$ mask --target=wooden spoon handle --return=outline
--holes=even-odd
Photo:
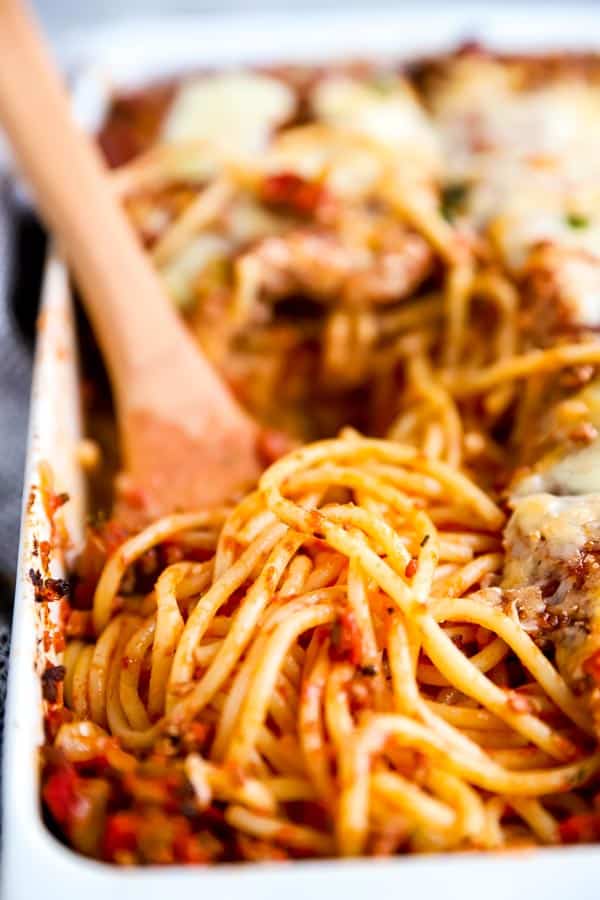
[[[110,187],[99,153],[73,120],[67,95],[34,22],[30,19],[18,0],[0,0],[0,119],[10,139],[19,163],[33,188],[45,220],[56,233],[73,270],[118,395],[125,396],[140,379],[140,373],[150,367],[159,369],[168,356],[186,351],[190,339],[164,295],[159,279],[152,269]],[[209,384],[214,388],[216,377],[205,360]]]
[[[25,173],[31,182],[47,222],[54,229],[71,264],[108,368],[117,405],[122,459],[132,484],[143,489],[147,511],[154,512],[218,503],[257,477],[256,425],[239,406],[200,351],[164,295],[160,281],[150,265],[108,183],[98,152],[73,122],[67,97],[39,34],[17,0],[0,0],[0,116]]]

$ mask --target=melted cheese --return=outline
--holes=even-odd
[[[569,436],[582,424],[590,425],[600,432],[600,379],[596,379],[575,395],[556,405],[539,425],[540,445],[551,449],[536,461],[533,473],[520,478],[514,485],[512,495],[516,498],[540,492],[547,492],[559,495],[583,495],[600,491],[600,436],[584,447],[575,445]]]
[[[370,84],[344,76],[333,75],[320,81],[312,92],[311,101],[316,123],[286,130],[276,137],[265,160],[267,171],[293,171],[306,178],[321,180],[337,195],[350,198],[360,198],[372,189],[392,160],[397,160],[403,177],[413,185],[422,184],[429,186],[439,173],[441,162],[437,136],[423,108],[407,81],[395,77],[382,90]]]
[[[584,447],[575,449],[561,429],[560,420],[570,412],[571,425],[567,427],[567,433],[577,422],[585,422],[600,429],[600,378],[551,411],[547,427],[557,446],[539,460],[533,473],[520,479],[514,487],[511,498],[513,512],[505,536],[508,552],[505,573],[505,586],[527,583],[531,580],[525,576],[524,566],[539,565],[540,553],[548,563],[576,558],[588,542],[597,541],[600,536],[600,436]]]
[[[513,198],[507,198],[496,206],[502,210],[490,221],[490,228],[494,242],[499,248],[509,268],[517,273],[523,270],[533,246],[545,241],[571,252],[571,257],[566,259],[570,267],[568,272],[564,272],[565,281],[572,282],[575,293],[587,291],[590,274],[590,260],[597,264],[600,257],[600,209],[577,214],[586,225],[578,228],[569,225],[569,204],[561,198],[552,198],[552,185],[539,185],[535,192],[530,183],[527,190],[517,192]],[[583,255],[588,255],[588,266],[582,265]]]
[[[555,191],[575,190],[584,181],[595,180],[594,195],[598,194],[599,157],[595,150],[600,138],[600,87],[578,79],[564,79],[528,89],[518,86],[514,72],[500,62],[478,58],[457,61],[446,80],[433,97],[434,118],[440,131],[449,177],[496,184],[498,189],[494,196],[497,205],[515,201],[520,204],[523,196],[508,197],[499,188],[517,184],[528,194],[533,177],[534,185],[555,185]],[[486,209],[489,216],[495,209]],[[539,191],[539,200],[545,192]]]
[[[532,494],[513,503],[514,509],[505,537],[511,551],[508,556],[505,578],[506,587],[524,582],[515,567],[523,567],[534,552],[541,553],[548,559],[566,562],[573,560],[588,542],[597,539],[600,528],[600,492],[596,491],[582,496],[568,496],[560,497],[545,493]]]
[[[319,120],[337,129],[363,135],[392,150],[402,157],[411,158],[422,168],[437,172],[440,167],[440,153],[436,134],[418,99],[409,84],[401,78],[394,78],[382,88],[344,76],[332,76],[321,81],[313,92],[312,103],[315,114]]]
[[[265,168],[269,171],[292,171],[310,180],[321,180],[339,196],[351,198],[359,198],[372,189],[380,177],[382,169],[382,159],[374,147],[357,136],[352,137],[330,126],[313,124],[287,130],[277,136],[265,161]]]
[[[582,326],[596,328],[600,326],[600,257],[592,259],[587,259],[580,256],[572,256],[563,262],[557,274],[560,291],[572,310],[572,319]],[[600,228],[595,228],[594,240],[600,250]]]
[[[527,480],[531,487],[537,485],[538,489],[547,490],[567,495],[585,495],[591,492],[600,492],[600,439],[596,439],[589,446],[569,454],[537,476],[537,481]]]
[[[561,290],[569,302],[575,322],[594,326],[600,323],[599,289],[600,283],[600,143],[600,87],[574,77],[525,89],[518,82],[518,72],[497,61],[471,58],[458,61],[433,98],[434,117],[440,131],[449,182],[465,182],[470,186],[467,214],[476,227],[490,232],[508,267],[517,274],[521,272],[533,247],[544,240],[569,251],[583,251],[591,257],[586,266],[575,259],[560,268]]]
[[[195,140],[206,140],[227,152],[238,154],[258,154],[264,149],[274,128],[292,115],[295,105],[294,95],[288,87],[277,79],[249,72],[239,73],[225,73],[193,79],[184,83],[177,94],[164,124],[162,138],[166,141]]]
[[[505,534],[507,554],[502,583],[503,589],[516,590],[515,598],[520,619],[535,638],[539,635],[543,642],[550,640],[554,644],[556,665],[569,684],[580,694],[589,688],[585,676],[585,662],[599,647],[600,605],[600,569],[592,554],[600,538],[600,493],[591,493],[581,497],[557,497],[546,494],[538,494],[518,500]]]

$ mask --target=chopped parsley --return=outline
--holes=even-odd
[[[458,182],[456,183],[447,185],[442,189],[440,209],[442,214],[447,221],[452,221],[461,210],[467,197],[469,189],[468,184]]]
[[[566,222],[571,228],[576,229],[583,229],[589,226],[589,220],[586,216],[576,213],[570,213],[566,215]]]

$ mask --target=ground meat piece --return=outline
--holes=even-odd
[[[568,331],[597,330],[600,326],[600,306],[597,299],[600,294],[600,259],[580,249],[545,243],[533,250],[526,264],[523,279],[523,292],[527,310],[526,329],[542,344]]]
[[[389,240],[386,247],[373,251],[365,247],[348,246],[332,232],[305,229],[296,231],[285,237],[268,237],[246,255],[246,259],[252,258],[258,266],[262,291],[272,298],[281,298],[300,292],[326,302],[332,299],[350,304],[393,303],[412,293],[432,270],[433,253],[429,245],[418,235],[400,229],[393,240]]]

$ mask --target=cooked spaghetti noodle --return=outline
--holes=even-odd
[[[597,487],[582,483],[578,454],[594,451],[600,420],[595,376],[600,367],[596,322],[570,281],[575,264],[595,276],[596,257],[562,232],[520,244],[517,263],[509,239],[524,230],[502,187],[519,192],[540,161],[535,134],[517,156],[505,145],[489,102],[499,92],[508,121],[561,96],[568,79],[550,65],[539,86],[531,60],[492,60],[475,52],[428,65],[410,81],[396,74],[377,86],[373,70],[279,74],[278,88],[265,76],[216,76],[160,102],[160,114],[133,117],[140,155],[115,172],[114,181],[167,286],[212,359],[259,420],[299,440],[341,432],[279,456],[285,442],[265,432],[266,469],[255,492],[226,509],[173,514],[131,533],[117,519],[91,529],[75,570],[71,600],[64,605],[67,641],[63,662],[50,673],[43,795],[53,825],[82,853],[118,863],[204,862],[500,848],[595,839],[600,836],[597,807],[600,657]],[[181,116],[214,95],[221,98],[260,97],[245,133],[209,135]],[[590,63],[573,89],[583,105],[598,88]],[[571,177],[558,153],[552,171],[566,193]],[[456,190],[457,163],[467,165],[470,182]],[[478,72],[487,88],[480,94],[455,87],[476,84]],[[104,145],[119,137],[114,118]],[[457,138],[462,154],[447,156]]]
[[[107,805],[122,804],[99,821],[92,852],[121,862],[243,858],[509,846],[517,842],[558,842],[561,818],[552,799],[585,803],[575,791],[600,769],[589,711],[522,627],[497,584],[502,565],[503,511],[453,466],[427,458],[405,444],[365,439],[349,432],[339,439],[316,443],[286,456],[264,473],[258,489],[230,512],[175,515],[162,519],[120,545],[107,560],[95,588],[92,609],[76,619],[82,638],[94,631],[94,640],[71,640],[66,651],[65,701],[76,717],[59,725],[48,764],[44,798],[56,816],[56,795],[68,777],[74,805],[63,825],[76,843],[77,798],[102,784]],[[167,542],[183,558],[163,568],[142,594],[140,565]],[[92,827],[87,822],[85,840],[92,842]]]

